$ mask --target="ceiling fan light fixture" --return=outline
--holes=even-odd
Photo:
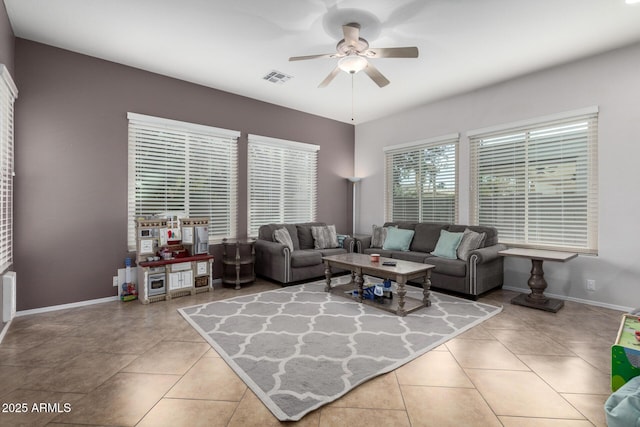
[[[354,74],[366,68],[368,64],[366,59],[362,57],[355,55],[349,55],[339,60],[338,65],[339,68],[347,73]]]

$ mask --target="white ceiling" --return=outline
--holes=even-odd
[[[348,123],[363,123],[438,99],[478,88],[534,71],[640,41],[640,4],[628,5],[622,0],[211,0],[4,0],[13,30],[16,36],[329,118]],[[355,21],[362,25],[361,35],[374,47],[418,46],[420,54],[418,59],[374,58],[373,63],[392,83],[380,89],[362,72],[355,75],[352,88],[351,76],[341,72],[327,88],[319,89],[318,85],[336,65],[336,58],[289,62],[290,56],[335,52],[335,45],[342,37],[341,25]],[[261,78],[274,69],[294,77],[284,84],[269,83]]]

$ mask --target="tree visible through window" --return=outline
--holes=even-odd
[[[386,168],[386,190],[385,217],[387,221],[455,222],[457,215],[457,135],[429,142],[419,142],[397,147],[392,146],[385,148]]]

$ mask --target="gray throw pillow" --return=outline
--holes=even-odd
[[[291,237],[287,229],[285,228],[281,228],[276,230],[273,232],[273,240],[282,244],[283,244],[288,247],[290,251],[293,251],[293,242]]]
[[[370,247],[373,248],[382,248],[386,239],[387,233],[387,228],[385,227],[373,225],[372,228],[372,235]]]
[[[314,241],[314,249],[321,249],[334,248],[339,247],[335,225],[329,225],[327,226],[312,226],[311,231]]]
[[[478,233],[466,228],[464,231],[463,237],[461,242],[457,249],[457,254],[458,258],[464,261],[468,260],[470,252],[481,247],[486,237],[486,233]]]

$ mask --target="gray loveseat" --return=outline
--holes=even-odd
[[[497,254],[501,250],[507,249],[505,245],[498,243],[498,232],[494,227],[472,226],[437,223],[393,222],[385,223],[383,227],[396,226],[401,229],[414,230],[414,235],[408,251],[389,250],[371,247],[371,236],[357,236],[356,251],[367,254],[377,253],[384,257],[430,264],[436,266],[432,271],[431,280],[433,288],[456,292],[475,299],[482,293],[503,286],[503,257]],[[467,260],[442,258],[430,254],[434,251],[442,230],[455,233],[462,233],[467,228],[478,233],[487,233],[479,249],[471,250]]]
[[[311,226],[327,226],[321,222],[309,222],[311,223],[287,224],[268,224],[260,227],[255,245],[255,271],[257,275],[271,279],[283,284],[287,284],[324,276],[325,268],[322,260],[323,256],[352,252],[354,247],[354,240],[349,238],[345,239],[342,247],[322,249],[314,249],[314,241]],[[274,240],[274,231],[282,228],[287,228],[293,244],[293,251],[285,245]]]

